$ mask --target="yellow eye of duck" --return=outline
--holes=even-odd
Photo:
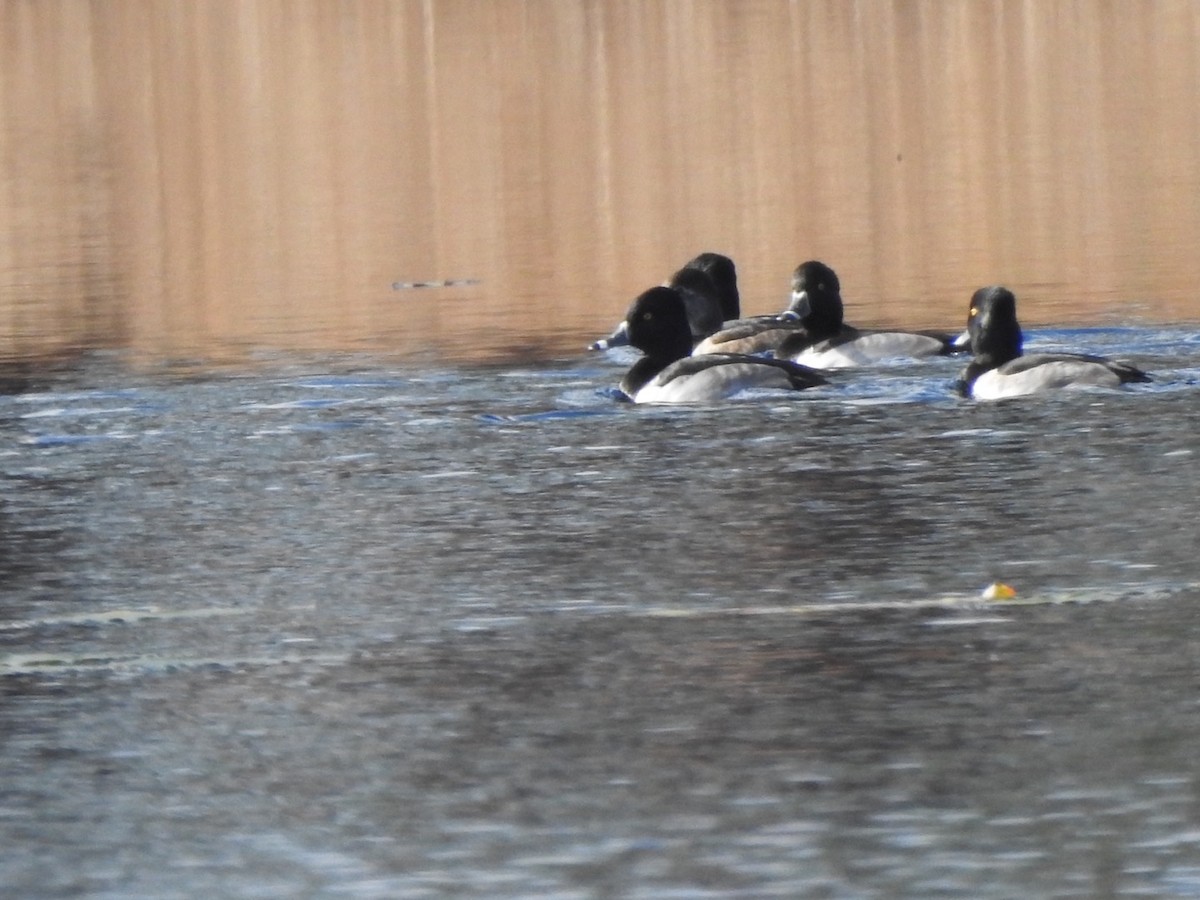
[[[972,306],[969,311],[969,316],[974,316],[978,314],[978,310],[976,307]]]

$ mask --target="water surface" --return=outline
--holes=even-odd
[[[714,407],[643,408],[614,401],[621,361],[585,356],[547,367],[418,370],[360,357],[266,360],[258,370],[180,377],[136,372],[107,357],[0,401],[0,691],[0,881],[16,896],[698,897],[1185,896],[1200,892],[1200,703],[1196,698],[1200,579],[1195,553],[1200,340],[1184,328],[1037,330],[1029,343],[1127,355],[1158,376],[1150,386],[990,404],[961,401],[948,390],[959,363],[889,367],[799,395],[759,394]],[[983,602],[978,593],[996,579],[1016,587],[1015,601]]]

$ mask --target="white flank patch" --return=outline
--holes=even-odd
[[[881,332],[863,335],[851,341],[829,349],[808,348],[792,358],[798,363],[818,369],[851,368],[874,364],[891,359],[919,358],[939,354],[943,344],[935,338],[923,335],[898,332]]]
[[[791,384],[785,372],[776,366],[747,362],[738,362],[710,366],[694,373],[671,377],[675,366],[670,367],[638,391],[634,399],[636,403],[705,403],[724,399],[742,390],[754,387],[784,389],[790,388]]]
[[[991,370],[979,376],[972,388],[972,396],[980,400],[1001,399],[1027,395],[1050,390],[1095,387],[1114,388],[1120,386],[1120,378],[1102,364],[1085,361],[1059,360],[1042,364],[1014,374],[1003,374],[1000,369]]]

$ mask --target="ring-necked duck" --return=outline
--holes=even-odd
[[[860,330],[844,323],[844,309],[837,276],[830,267],[814,260],[798,266],[793,276],[791,313],[797,316],[804,327],[785,337],[775,350],[777,356],[822,369],[860,367],[900,358],[923,358],[956,353],[953,335],[924,331]]]
[[[730,257],[714,252],[703,252],[687,263],[684,268],[698,269],[706,273],[712,280],[717,290],[722,312],[722,322],[737,320],[740,316],[740,295],[737,282],[736,266]]]
[[[817,261],[808,261],[797,267],[793,274],[791,301],[788,307],[780,313],[748,317],[725,323],[721,329],[701,341],[692,352],[697,355],[711,353],[733,352],[752,354],[776,351],[784,341],[795,336],[803,338],[808,332],[801,315],[812,306],[810,296],[819,298],[816,305],[819,310],[827,309],[832,303],[841,308],[840,287],[837,277],[831,268]]]
[[[736,319],[740,310],[740,300],[736,280],[736,270],[731,258],[715,253],[707,252],[698,255],[673,274],[666,285],[679,291],[685,303],[693,344],[720,329],[725,319]],[[589,350],[599,351],[630,344],[625,322],[621,321],[609,336],[589,344]]]
[[[727,397],[743,389],[756,387],[798,390],[827,383],[820,374],[804,366],[781,360],[737,354],[691,355],[692,343],[684,301],[676,289],[664,286],[652,288],[639,296],[630,307],[625,322],[630,343],[645,354],[625,375],[620,386],[625,396],[638,403],[711,402]]]
[[[1091,387],[1116,387],[1125,383],[1151,381],[1150,376],[1131,365],[1094,355],[1059,353],[1022,354],[1022,333],[1016,317],[1014,293],[1000,285],[978,289],[972,297],[966,332],[955,342],[970,347],[975,359],[963,370],[957,386],[961,395],[978,399],[1000,399],[1066,388]]]

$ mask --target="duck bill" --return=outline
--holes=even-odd
[[[622,321],[608,337],[596,341],[589,346],[589,350],[594,351],[602,351],[617,347],[629,345],[628,327],[627,322]]]
[[[803,319],[810,315],[811,311],[811,303],[807,291],[793,291],[790,304],[786,312],[791,314],[798,319]]]
[[[971,340],[970,331],[966,330],[951,342],[953,347],[958,348],[969,348],[971,345]]]

